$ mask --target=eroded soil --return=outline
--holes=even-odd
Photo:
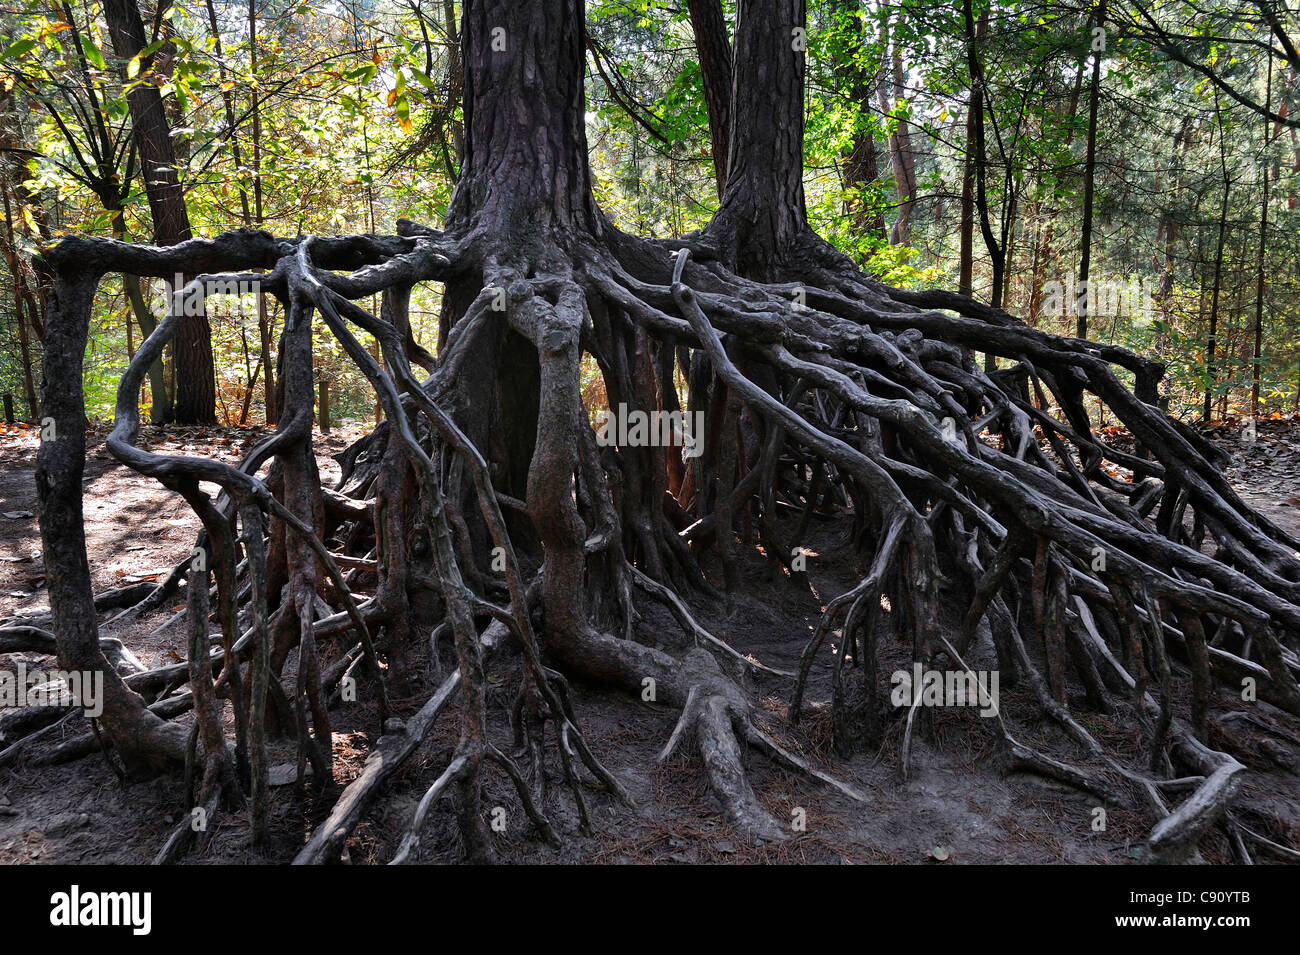
[[[828,717],[818,713],[793,730],[784,719],[789,684],[780,679],[751,688],[770,718],[768,728],[788,746],[867,795],[866,805],[787,772],[752,751],[746,761],[755,792],[777,819],[791,821],[791,839],[775,845],[749,846],[722,820],[693,755],[655,764],[679,714],[662,705],[578,685],[575,704],[579,721],[596,754],[626,785],[636,804],[630,808],[587,789],[594,832],[582,835],[553,751],[547,809],[567,844],[554,851],[535,836],[506,777],[488,771],[486,804],[503,807],[506,827],[494,836],[503,861],[652,862],[1127,863],[1152,822],[1118,806],[1107,807],[1105,829],[1095,830],[1096,799],[1050,781],[1001,771],[993,757],[994,735],[973,709],[923,710],[906,781],[900,779],[898,752],[903,721],[894,718],[881,750],[839,759],[830,748]],[[23,760],[0,770],[0,862],[136,863],[150,860],[182,817],[181,783],[176,777],[120,782],[101,753],[62,765],[36,768]],[[99,433],[90,434],[85,486],[87,542],[96,593],[163,575],[188,555],[198,524],[180,499],[110,461]],[[744,558],[744,590],[727,605],[694,601],[693,611],[709,630],[769,666],[792,669],[826,602],[855,583],[838,522],[814,522],[808,569],[816,594],[770,572],[753,552]],[[1233,809],[1240,822],[1285,845],[1300,848],[1300,722],[1263,703],[1244,703],[1220,687],[1214,700],[1220,745],[1249,767]],[[24,618],[40,626],[47,607],[33,481],[37,434],[22,428],[0,432],[0,619]],[[1300,421],[1262,421],[1253,445],[1228,426],[1210,434],[1236,455],[1229,474],[1250,503],[1296,535],[1300,533]],[[348,845],[350,862],[387,862],[422,794],[446,765],[456,739],[452,707],[372,808]],[[214,822],[210,845],[189,862],[282,862],[290,859],[329,806],[284,784],[273,789],[274,840],[263,854],[250,849],[245,815],[222,812]],[[340,785],[359,773],[379,726],[364,700],[334,710],[336,770]],[[117,634],[150,667],[184,659],[185,639],[179,628],[166,626],[180,602]],[[146,430],[154,449],[238,459],[258,431]],[[1003,688],[1001,708],[1019,738],[1069,759],[1080,755],[1030,702],[1027,691]],[[449,803],[434,808],[423,833],[422,860],[453,862],[462,856]],[[505,716],[516,687],[517,664],[505,656],[490,671],[494,738],[504,747],[511,739]],[[1122,721],[1083,710],[1078,714],[1090,731],[1120,752],[1141,754],[1140,734]],[[643,599],[640,638],[674,650],[685,647],[684,637],[664,609]],[[316,443],[325,484],[338,475],[332,458],[356,434],[337,430]],[[435,687],[431,665],[424,685],[393,704],[398,717],[417,711]],[[822,651],[808,699],[828,700],[830,654]],[[0,655],[0,668],[52,666],[50,658],[30,653]],[[1208,861],[1233,861],[1227,838],[1216,832],[1203,846]],[[881,671],[907,667],[906,647],[885,647]],[[53,736],[52,741],[87,732],[79,715]],[[968,662],[976,669],[997,666],[991,652],[975,652]],[[292,745],[285,744],[277,757],[293,763]],[[327,645],[326,662],[342,651]]]

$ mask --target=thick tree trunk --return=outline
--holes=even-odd
[[[527,3],[489,0],[466,4],[462,48],[465,72],[464,108],[466,131],[466,159],[447,217],[451,230],[472,220],[485,234],[511,238],[511,246],[526,253],[540,251],[549,237],[601,232],[601,223],[590,188],[585,131],[584,73],[585,25],[582,0],[539,0]]]
[[[806,14],[804,0],[740,0],[737,17],[732,122],[727,189],[718,212],[707,231],[716,236],[724,260],[749,277],[767,281],[775,278],[808,228],[803,185],[804,85],[806,46]]]
[[[448,283],[442,318],[443,330],[450,329],[488,282],[484,258],[492,258],[500,279],[556,268],[566,272],[568,259],[556,260],[558,251],[599,236],[605,228],[591,193],[585,132],[584,74],[585,24],[581,0],[544,0],[528,3],[487,0],[466,5],[462,38],[464,73],[465,157],[448,216],[449,231],[472,230],[484,237],[485,253],[463,278]],[[488,456],[502,492],[523,498],[536,439],[539,375],[536,350],[512,330],[498,301],[490,313],[489,328],[471,343],[475,368],[508,368],[508,375],[478,375],[461,383],[455,418],[469,439]],[[482,546],[484,531],[476,525],[475,538]],[[519,292],[501,288],[502,300]]]

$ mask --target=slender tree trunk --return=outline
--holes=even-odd
[[[1030,324],[1037,324],[1041,308],[1043,275],[1055,262],[1055,250],[1056,226],[1058,209],[1055,204],[1045,204],[1045,222],[1042,228],[1039,245],[1036,257],[1041,263],[1041,272],[1036,269],[1033,287],[1031,291]],[[1078,65],[1068,101],[1069,105],[1067,112],[1069,120],[1063,143],[1068,150],[1074,140],[1074,125],[1081,93],[1086,64],[1086,57],[1081,57]]]
[[[877,85],[877,93],[882,111],[896,122],[890,137],[890,155],[896,186],[898,213],[890,233],[890,242],[894,245],[906,245],[909,239],[910,221],[914,210],[917,188],[914,156],[908,124],[900,108],[904,92],[904,76],[901,52],[897,41],[887,35],[885,59],[883,70],[884,81]],[[883,24],[887,34],[890,32],[887,18]]]
[[[173,419],[173,409],[171,395],[167,383],[162,359],[158,358],[148,368],[151,402],[150,419],[153,424],[170,423]],[[153,334],[157,324],[152,311],[144,296],[139,276],[123,273],[121,277],[125,294],[129,302],[131,311],[140,327],[143,340]],[[121,207],[108,209],[114,236],[120,241],[127,241],[124,212]]]
[[[178,176],[174,145],[159,88],[150,82],[136,83],[127,94],[136,146],[142,162],[142,170],[157,245],[173,245],[192,237],[183,191]],[[205,314],[188,317],[181,325],[174,341],[175,383],[173,409],[175,421],[186,424],[215,424],[215,371],[212,352],[211,327]],[[143,52],[148,43],[136,0],[105,0],[104,9],[116,55],[121,59],[124,80],[126,63]],[[141,74],[151,68],[151,58],[141,58]]]
[[[973,144],[968,142],[968,149],[973,149],[975,192],[974,202],[993,274],[991,304],[1000,308],[1003,275],[1005,270],[1005,251],[993,230],[990,215],[988,195],[988,162],[985,138],[985,111],[984,77],[980,54],[980,43],[987,34],[987,14],[982,14],[977,25],[973,13],[971,0],[964,0],[964,10],[967,38],[967,62],[971,88],[971,114],[973,121]]]
[[[1227,149],[1223,113],[1219,109],[1218,114],[1221,177],[1223,190],[1213,271],[1209,320],[1205,351],[1207,380],[1202,413],[1202,421],[1209,421],[1212,415],[1214,394],[1217,376],[1215,362],[1218,331],[1218,311],[1221,289],[1222,269],[1227,231],[1227,221],[1231,183],[1228,172],[1226,155]],[[1218,107],[1218,97],[1216,93],[1216,107]]]
[[[32,420],[39,418],[39,412],[32,369],[32,360],[27,319],[25,315],[26,295],[22,261],[18,251],[7,178],[4,182],[0,182],[0,194],[3,198],[6,231],[5,252],[13,293],[14,314],[20,349],[20,359],[23,371],[25,396],[30,407]]]
[[[1088,284],[1091,262],[1096,151],[1101,62],[1104,49],[1104,32],[1101,37],[1103,50],[1093,49],[1093,61],[1090,85],[1087,142],[1084,175],[1084,203],[1081,236],[1081,259],[1076,306],[1077,323],[1076,334],[1078,338],[1086,338],[1088,333]],[[1094,28],[1104,29],[1106,11],[1105,0],[1099,0]]]
[[[844,181],[846,188],[857,191],[858,201],[851,209],[846,209],[851,215],[856,229],[878,240],[884,240],[886,234],[882,210],[867,207],[868,194],[878,175],[878,159],[875,139],[870,130],[861,128],[868,120],[875,93],[873,88],[880,77],[869,77],[862,66],[863,46],[863,22],[861,0],[837,0],[837,9],[846,28],[852,32],[852,39],[847,45],[849,55],[837,63],[835,70],[841,94],[858,108],[858,125],[844,160]]]
[[[688,0],[687,4],[701,69],[708,115],[717,189],[719,198],[725,195],[728,169],[733,78],[731,46],[721,0]]]
[[[1262,377],[1263,312],[1266,286],[1265,268],[1267,240],[1269,189],[1268,149],[1270,144],[1269,123],[1265,117],[1264,126],[1262,166],[1262,191],[1260,209],[1260,222],[1256,264],[1256,296],[1254,322],[1251,403],[1251,418],[1258,418]],[[1266,81],[1265,106],[1270,107],[1272,99],[1272,60],[1270,56]]]
[[[267,426],[278,422],[276,375],[276,363],[272,355],[272,342],[274,335],[265,294],[258,292],[258,320],[261,361],[264,370],[263,379],[264,406]],[[260,105],[257,88],[251,93],[251,147],[254,224],[260,229],[264,222],[263,201]],[[249,64],[250,75],[256,75],[258,59],[258,27],[257,0],[248,0]]]
[[[963,156],[963,171],[960,207],[959,242],[959,266],[958,293],[969,296],[973,294],[974,235],[975,213],[974,205],[975,175],[974,142],[978,114],[982,107],[978,90],[972,87],[966,118],[966,138]]]

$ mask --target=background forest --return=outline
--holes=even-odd
[[[1297,196],[1296,51],[1269,57],[1295,33],[1294,14],[1271,2],[1029,2],[821,0],[809,3],[806,190],[810,223],[867,270],[900,287],[956,287],[1052,332],[1078,332],[1153,354],[1169,364],[1169,412],[1186,419],[1300,411]],[[0,384],[19,418],[36,418],[42,334],[40,248],[71,232],[164,244],[245,224],[281,234],[390,231],[399,217],[439,224],[461,161],[459,5],[451,0],[305,2],[9,0],[0,11],[0,187],[4,214],[0,292]],[[588,132],[598,199],[606,214],[629,232],[677,237],[708,223],[721,181],[691,22],[714,2],[589,2]],[[281,316],[272,297],[232,294],[210,311],[211,357],[198,345],[156,367],[141,400],[155,422],[258,424],[268,421]],[[87,415],[109,417],[116,380],[166,307],[166,289],[126,276],[101,288],[86,367]],[[368,419],[376,410],[367,384],[322,338],[317,365],[334,417]],[[433,349],[439,302],[427,292],[410,310],[417,340]],[[207,376],[215,377],[215,393],[175,394]]]

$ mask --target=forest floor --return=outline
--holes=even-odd
[[[779,680],[750,688],[772,733],[816,764],[867,795],[865,805],[779,768],[752,750],[746,764],[754,790],[776,819],[793,823],[789,841],[749,846],[728,827],[707,789],[698,757],[681,755],[660,766],[654,760],[678,719],[672,708],[581,685],[575,687],[577,718],[595,753],[630,790],[633,807],[588,790],[593,833],[579,834],[571,797],[561,778],[550,779],[547,808],[567,844],[557,851],[538,839],[522,812],[510,808],[495,839],[503,862],[539,862],[1114,863],[1132,862],[1152,822],[1119,806],[1107,807],[1104,830],[1095,830],[1097,800],[1056,783],[1001,771],[992,757],[994,736],[974,708],[923,710],[907,781],[901,781],[897,755],[903,720],[892,719],[881,752],[861,752],[846,761],[832,753],[826,708],[793,730],[784,719],[789,683]],[[0,863],[137,863],[150,861],[182,814],[181,781],[173,777],[123,783],[98,754],[62,765],[36,767],[21,761],[0,771]],[[90,432],[84,490],[88,551],[96,593],[136,581],[162,579],[192,548],[198,523],[181,499],[111,461],[100,430]],[[838,523],[814,524],[808,569],[816,594],[770,572],[752,548],[743,559],[743,590],[728,605],[695,600],[692,608],[704,627],[768,666],[792,670],[826,602],[856,583]],[[1214,742],[1249,767],[1233,807],[1237,819],[1280,844],[1300,847],[1300,722],[1263,703],[1246,703],[1220,687],[1213,700]],[[20,426],[0,431],[0,620],[48,612],[33,481],[38,431]],[[1210,427],[1207,433],[1234,453],[1229,474],[1245,500],[1291,532],[1300,535],[1300,419],[1262,420],[1255,443],[1246,445],[1234,424]],[[348,858],[357,864],[389,861],[425,789],[446,765],[455,741],[455,718],[449,711],[372,807],[349,843]],[[220,813],[208,847],[188,862],[287,862],[328,808],[329,800],[298,799],[288,784],[273,788],[274,840],[262,853],[250,848],[245,814]],[[144,437],[158,452],[207,454],[234,463],[261,434],[257,429],[146,429]],[[372,707],[344,703],[333,712],[337,779],[343,785],[359,773],[378,728]],[[186,639],[180,627],[164,627],[180,601],[118,635],[150,667],[184,659]],[[1040,717],[1025,688],[1002,688],[1001,709],[1021,739],[1069,759],[1080,755],[1053,725]],[[430,813],[421,843],[423,861],[451,862],[461,857],[451,809],[445,800]],[[1104,742],[1136,756],[1142,747],[1136,727],[1084,710],[1080,718]],[[659,605],[642,602],[641,638],[673,650],[683,647],[677,626]],[[323,484],[338,478],[335,455],[362,432],[343,429],[317,438]],[[517,661],[505,656],[490,668],[489,701],[508,705],[514,691]],[[518,806],[509,780],[493,769],[486,774],[486,805]],[[808,700],[829,700],[830,653],[824,647],[814,669]],[[1208,862],[1232,862],[1228,840],[1219,831],[1202,846]],[[882,676],[907,667],[907,647],[882,647]],[[413,714],[433,690],[431,679],[409,698],[394,701],[395,716]],[[0,668],[53,666],[49,658],[33,654],[0,655]],[[508,742],[507,705],[492,707],[494,740]],[[968,663],[977,670],[997,666],[994,657],[977,653]],[[62,732],[69,736],[86,732],[78,716]],[[287,744],[275,760],[292,762],[292,746]],[[0,751],[9,744],[0,710]],[[330,645],[325,663],[341,651]]]

